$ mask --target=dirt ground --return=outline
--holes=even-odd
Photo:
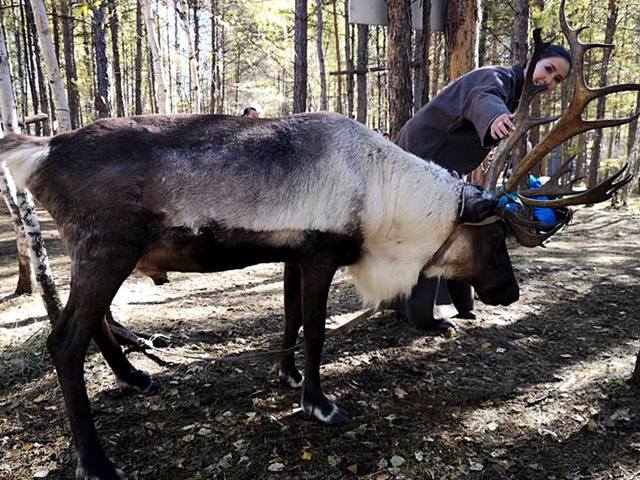
[[[461,327],[450,337],[429,338],[390,312],[378,313],[346,335],[327,340],[322,373],[325,392],[334,396],[352,419],[345,427],[329,428],[304,418],[299,409],[299,393],[281,387],[271,375],[268,359],[232,365],[216,364],[214,358],[266,350],[278,346],[283,328],[282,266],[269,264],[218,274],[170,274],[171,283],[157,288],[149,279],[133,274],[115,298],[113,311],[117,320],[136,331],[170,336],[171,354],[157,353],[167,363],[161,366],[139,353],[129,355],[137,366],[152,371],[163,385],[158,395],[144,396],[120,391],[103,359],[91,349],[86,362],[86,379],[100,437],[110,458],[133,479],[326,479],[330,478],[417,479],[640,479],[640,392],[628,384],[640,344],[640,259],[639,213],[584,210],[577,212],[573,225],[542,249],[518,249],[511,255],[521,287],[521,300],[508,308],[477,305],[478,320],[457,322]],[[0,213],[0,479],[72,479],[76,463],[62,397],[49,356],[34,345],[32,357],[15,354],[15,348],[48,324],[38,296],[12,296],[17,280],[14,242],[8,215]],[[361,307],[346,273],[338,274],[329,299],[330,329],[354,316]],[[57,283],[64,297],[69,286],[68,260],[50,220],[42,219]]]

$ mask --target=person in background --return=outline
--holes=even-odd
[[[483,160],[497,143],[508,136],[515,127],[513,119],[522,91],[529,62],[508,67],[493,66],[476,69],[452,82],[412,117],[400,131],[394,141],[401,148],[426,160],[430,160],[446,168],[455,175],[462,176],[468,174],[481,164]],[[442,333],[455,326],[448,320],[457,314],[458,318],[476,318],[473,309],[473,292],[468,284],[436,278],[426,278],[422,274],[409,297],[397,298],[389,306],[407,317],[416,326],[435,333]],[[571,54],[560,45],[550,45],[543,53],[533,72],[533,83],[546,86],[546,93],[553,91],[571,72]]]
[[[243,112],[242,117],[254,118],[258,118],[259,116],[258,112],[257,111],[254,107],[246,107]]]
[[[383,138],[387,140],[390,140],[390,136],[388,132],[384,132],[383,134]]]

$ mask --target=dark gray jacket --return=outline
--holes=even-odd
[[[405,150],[422,158],[430,160],[460,174],[466,174],[478,167],[490,150],[497,142],[491,138],[489,128],[493,120],[501,114],[513,112],[517,107],[524,82],[523,68],[517,65],[510,68],[498,67],[486,67],[473,70],[450,84],[413,116],[403,127],[394,142]]]

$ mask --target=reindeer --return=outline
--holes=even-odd
[[[101,120],[82,129],[45,139],[11,135],[0,141],[0,162],[8,167],[19,185],[28,187],[54,219],[71,257],[71,287],[68,302],[48,339],[48,347],[58,375],[78,455],[77,479],[122,479],[126,476],[109,462],[96,433],[83,376],[84,356],[92,337],[120,382],[142,391],[153,392],[160,386],[149,374],[132,367],[111,333],[104,317],[118,288],[134,269],[151,274],[169,271],[212,272],[238,268],[263,262],[284,262],[285,350],[295,345],[300,327],[304,327],[305,379],[296,368],[292,351],[282,355],[276,367],[282,384],[301,389],[304,413],[330,425],[345,422],[348,415],[322,393],[319,374],[329,286],[338,267],[347,266],[365,302],[374,305],[409,292],[420,273],[471,282],[483,303],[507,306],[518,299],[519,291],[505,243],[508,225],[525,245],[537,244],[568,222],[566,218],[549,232],[530,219],[526,204],[516,213],[497,211],[497,198],[452,176],[441,167],[413,156],[354,121],[340,115],[323,113],[276,119],[248,119],[216,115],[150,116]],[[630,178],[615,182],[616,177],[587,192],[571,192],[568,198],[547,202],[555,206],[607,199]],[[524,167],[510,179],[515,184],[526,172]]]

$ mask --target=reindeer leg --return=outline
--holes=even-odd
[[[305,377],[302,395],[302,405],[305,413],[318,419],[324,423],[331,424],[341,424],[348,420],[347,416],[337,405],[332,402],[322,393],[320,383],[320,365],[325,333],[326,307],[330,285],[337,266],[329,259],[323,258],[318,261],[305,263],[301,266],[302,294],[302,305],[304,332],[305,360]]]
[[[123,473],[114,467],[107,458],[100,444],[92,417],[91,410],[84,379],[84,361],[87,348],[91,339],[101,327],[101,322],[116,292],[135,264],[135,260],[128,262],[120,255],[109,258],[96,258],[95,254],[76,251],[73,259],[71,289],[68,302],[59,321],[48,338],[48,348],[55,366],[62,391],[78,456],[76,479],[120,480],[126,478]],[[103,253],[112,249],[100,249],[93,245],[90,251]]]
[[[302,324],[302,295],[301,272],[299,266],[291,263],[286,263],[284,273],[284,295],[285,317],[286,322],[282,347],[284,349],[292,348],[296,343],[298,336],[299,330]],[[295,365],[294,352],[282,354],[275,366],[280,382],[284,385],[293,388],[301,388],[303,383],[303,377],[297,369]]]
[[[129,388],[133,390],[149,394],[152,394],[158,391],[160,385],[149,373],[137,369],[132,365],[124,354],[121,347],[113,336],[105,315],[102,320],[101,325],[97,330],[93,337],[102,354],[114,373],[121,387]]]

